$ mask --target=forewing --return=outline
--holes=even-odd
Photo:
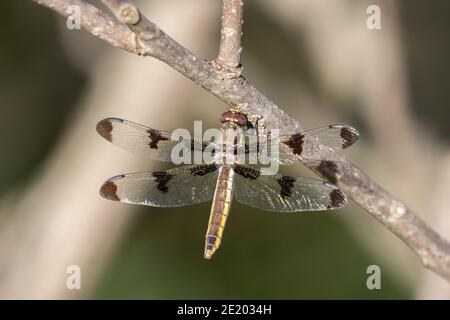
[[[117,118],[108,118],[99,122],[96,127],[97,131],[102,137],[125,150],[129,151],[135,154],[160,161],[171,162],[171,153],[173,148],[177,145],[181,143],[190,150],[193,157],[195,151],[200,152],[205,148],[208,143],[187,138],[179,141],[171,141],[171,132],[159,130],[147,127],[125,120]]]
[[[206,202],[212,199],[217,179],[218,173],[216,165],[213,164],[209,165],[204,165],[178,168],[162,171],[136,173],[116,176],[109,179],[103,184],[100,190],[101,196],[107,199],[129,203],[159,207],[175,207],[191,205]]]
[[[347,197],[335,186],[323,181],[299,177],[276,175],[262,175],[258,169],[236,165],[234,167],[236,180],[234,193],[237,201],[246,205],[269,211],[278,212],[291,212],[327,210],[341,208],[347,204]]]

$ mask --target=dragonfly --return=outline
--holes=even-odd
[[[344,207],[348,201],[344,193],[333,184],[319,180],[302,177],[277,174],[263,174],[261,168],[244,164],[237,161],[230,164],[213,157],[213,161],[204,161],[198,164],[178,167],[163,171],[143,172],[117,175],[104,182],[100,189],[100,195],[104,198],[115,201],[157,207],[176,207],[192,205],[212,201],[208,225],[205,238],[204,258],[209,260],[219,248],[233,199],[242,204],[267,211],[283,213],[294,212],[332,210]],[[359,135],[356,129],[349,125],[341,124],[335,124],[278,136],[279,152],[278,163],[291,165],[310,159],[325,158],[351,146],[358,140]],[[171,132],[151,128],[129,121],[117,118],[106,118],[98,123],[96,129],[103,138],[121,148],[140,156],[165,162],[172,162],[171,151],[181,141],[171,139]],[[220,120],[224,132],[231,130],[247,130],[255,127],[246,114],[237,109],[232,108],[221,115]],[[221,150],[223,141],[201,141],[193,139],[184,139],[185,144],[192,151],[203,151],[209,146],[215,146],[214,150]],[[244,148],[247,153],[259,152],[260,144]],[[220,157],[236,155],[232,148],[223,148],[223,153]]]

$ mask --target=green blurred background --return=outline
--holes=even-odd
[[[138,208],[118,203],[103,205],[104,200],[98,198],[99,207],[77,227],[89,230],[89,219],[101,220],[94,214],[114,209],[125,227],[115,226],[114,232],[84,233],[82,244],[63,237],[55,239],[62,245],[49,249],[38,240],[50,222],[45,216],[39,218],[39,223],[21,229],[35,212],[20,207],[20,203],[52,170],[54,155],[66,139],[67,131],[85,115],[88,119],[83,138],[96,141],[96,152],[100,154],[116,148],[98,138],[94,124],[103,117],[119,115],[132,121],[163,129],[173,129],[182,125],[192,129],[192,120],[204,120],[210,126],[217,126],[218,115],[227,107],[168,68],[164,68],[192,92],[180,104],[185,112],[178,114],[171,105],[161,121],[153,119],[153,108],[159,101],[142,101],[149,114],[141,119],[127,113],[135,105],[127,105],[114,114],[91,113],[83,105],[87,95],[98,89],[93,83],[104,77],[97,66],[112,51],[120,51],[82,31],[70,31],[64,28],[64,19],[48,9],[26,0],[0,2],[0,10],[4,13],[0,30],[0,111],[3,120],[0,129],[0,221],[3,244],[0,259],[0,293],[3,298],[22,297],[41,298],[164,299],[409,299],[417,297],[426,277],[418,261],[405,245],[355,204],[333,213],[271,214],[234,203],[220,249],[210,262],[203,260],[203,246],[210,204],[174,209]],[[375,124],[366,119],[371,112],[364,112],[365,100],[349,93],[363,90],[357,68],[351,71],[352,81],[346,82],[346,72],[337,75],[338,82],[321,70],[310,44],[310,28],[291,22],[282,10],[271,9],[270,2],[247,1],[245,9],[243,66],[248,79],[308,128],[335,122],[352,123],[362,134],[362,140],[349,153],[349,157],[360,167],[395,194],[414,201],[414,208],[428,208],[430,202],[421,189],[436,189],[417,186],[424,181],[435,181],[440,173],[416,180],[416,175],[429,176],[420,166],[431,167],[443,157],[441,152],[449,143],[450,57],[450,1],[403,0],[382,8],[382,18],[389,15],[400,31],[402,74],[406,87],[407,109],[421,144],[427,146],[421,161],[407,155],[391,166],[389,150],[400,150],[403,145],[395,135],[386,140],[376,134]],[[213,4],[198,0],[196,9],[208,8],[210,30],[207,35],[199,34],[195,43],[207,43],[191,50],[210,60],[217,54],[220,14],[220,0]],[[53,250],[56,260],[65,253],[65,262],[82,265],[82,291],[69,291],[51,277],[59,272],[59,279],[66,277],[65,269],[51,267]],[[98,175],[88,188],[97,190],[105,179],[116,174],[163,167],[155,162],[135,166],[125,164],[98,174],[97,170],[103,166],[94,152],[89,173]],[[361,2],[340,0],[328,9],[324,3],[316,12],[329,9],[331,18],[336,7],[345,12],[343,20],[359,15],[361,28],[365,28],[366,13]],[[366,268],[372,264],[380,265],[382,272],[382,290],[368,290]],[[46,199],[79,196],[81,205],[83,188],[78,187],[69,194],[58,194],[58,189],[50,190],[34,204],[46,206]],[[83,166],[82,162],[74,167],[68,162],[64,172],[70,172],[70,179],[60,175],[64,186],[69,186]],[[157,10],[142,10],[172,36],[170,28],[165,26],[167,15],[156,15]],[[89,251],[89,258],[79,258],[92,244],[112,242]],[[80,214],[84,207],[72,206],[73,212],[64,212],[64,218]],[[395,172],[406,162],[420,171]],[[77,146],[67,143],[68,159],[77,154]],[[120,59],[147,60],[125,53],[115,53]],[[16,283],[22,277],[13,272],[22,272],[32,289]],[[192,27],[189,18],[177,22],[184,30]],[[329,59],[341,63],[332,48],[327,48]],[[41,250],[50,257],[35,267]],[[180,1],[172,0],[165,5],[179,11]],[[11,240],[25,234],[33,234],[29,241]],[[333,32],[339,35],[342,21],[337,18]],[[127,159],[135,156],[114,149],[115,154]],[[308,174],[299,167],[286,172],[293,174]],[[315,20],[309,26],[321,29],[321,20]],[[348,51],[356,56],[362,53],[349,45]],[[318,102],[312,109],[301,109],[312,101]],[[379,34],[391,32],[388,24],[383,27]],[[433,226],[434,217],[424,216]],[[378,147],[385,142],[390,146],[385,149]],[[32,270],[42,270],[43,274],[34,274]],[[441,230],[447,238],[450,230]],[[303,93],[296,94],[298,84]],[[155,0],[148,6],[159,5]],[[27,252],[32,252],[28,261]]]

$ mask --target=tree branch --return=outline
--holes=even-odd
[[[243,0],[223,0],[222,11],[223,15],[222,16],[221,32],[219,52],[217,62],[223,66],[226,66],[232,68],[237,68],[240,64],[240,55],[242,51],[241,42],[243,18]]]
[[[106,4],[119,20],[128,26],[136,36],[135,48],[129,49],[130,37],[125,37],[129,43],[116,43],[123,49],[140,54],[152,56],[166,63],[223,101],[230,106],[237,106],[245,113],[263,116],[261,126],[280,129],[282,133],[291,133],[301,130],[300,124],[289,116],[241,76],[229,77],[217,63],[209,62],[198,57],[171,38],[141,14],[137,8],[128,0],[101,0]],[[416,253],[424,265],[450,282],[450,243],[434,231],[403,203],[395,198],[342,155],[337,155],[325,161],[309,160],[303,162],[307,167],[329,181],[336,184],[349,196],[376,219],[394,233]],[[109,33],[100,34],[108,29],[101,24],[107,23],[111,29],[112,19],[106,19],[104,14],[98,11],[92,11],[92,15],[83,17],[83,25],[90,32],[111,43]],[[82,1],[56,0],[31,0],[45,5],[66,16],[64,8],[71,4],[78,3],[88,7]],[[119,30],[123,30],[123,26],[114,26]]]

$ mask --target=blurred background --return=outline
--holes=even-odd
[[[203,249],[210,204],[172,209],[141,207],[107,201],[98,196],[99,186],[109,177],[123,173],[168,168],[158,162],[136,157],[106,142],[95,131],[96,122],[106,117],[119,117],[159,129],[192,128],[194,120],[203,120],[204,129],[218,126],[218,118],[227,106],[158,60],[133,55],[112,47],[83,30],[68,30],[63,17],[28,0],[0,1],[0,11],[5,13],[0,24],[0,224],[0,298],[197,299],[381,299],[450,298],[450,285],[425,269],[405,244],[354,203],[334,213],[270,214],[234,202],[221,247],[211,261],[203,261]],[[355,126],[361,132],[361,140],[346,153],[350,159],[394,195],[404,201],[445,238],[450,239],[450,127],[448,102],[450,98],[450,2],[445,0],[372,1],[338,0],[316,1],[308,0],[248,1],[245,5],[242,61],[246,78],[306,128],[341,122]],[[153,0],[139,2],[144,14],[175,39],[205,59],[214,59],[218,52],[221,0]],[[366,8],[373,3],[381,7],[381,30],[368,30]],[[373,263],[381,268],[381,290],[367,290],[367,267]],[[81,267],[81,290],[66,289],[67,269],[71,264]],[[287,174],[314,176],[300,165],[283,169]]]

